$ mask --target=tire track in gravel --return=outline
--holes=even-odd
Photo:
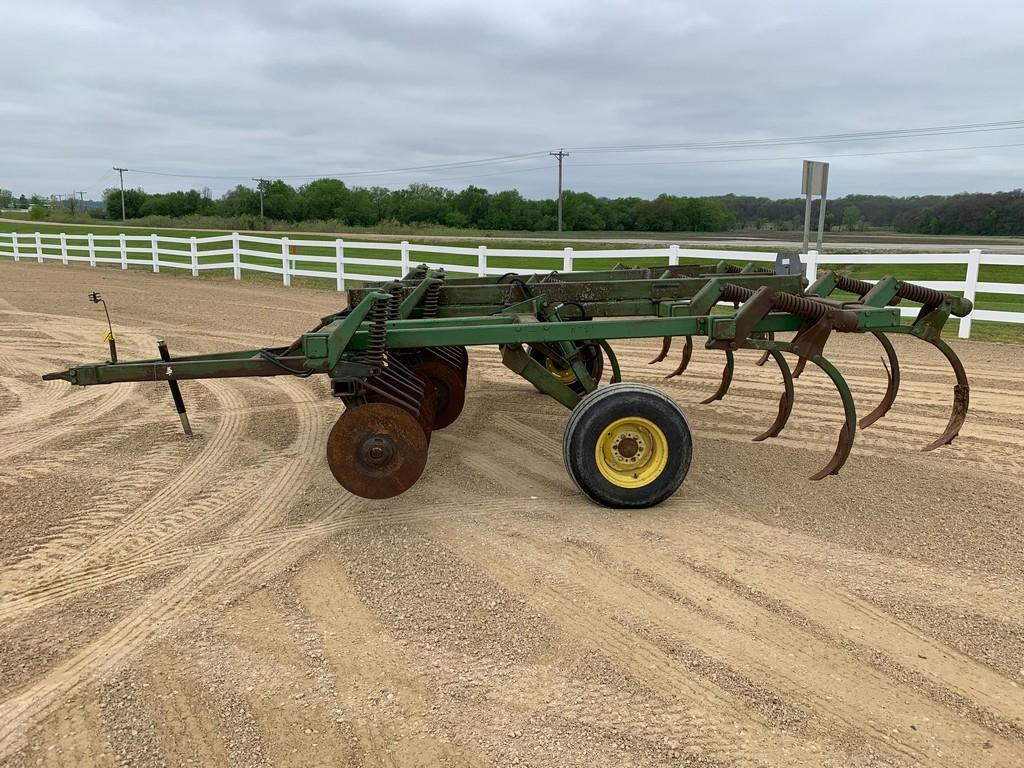
[[[295,407],[300,432],[287,453],[295,456],[267,460],[262,469],[275,466],[270,484],[258,491],[251,483],[234,481],[217,487],[216,495],[204,505],[184,504],[175,513],[173,505],[154,523],[145,510],[140,510],[93,544],[116,541],[117,557],[129,567],[110,562],[111,546],[76,559],[80,567],[70,568],[63,564],[49,569],[24,589],[13,591],[0,607],[0,618],[13,618],[85,592],[139,577],[155,570],[161,570],[185,563],[195,557],[196,547],[181,547],[167,555],[166,546],[178,544],[183,538],[223,525],[226,515],[242,507],[250,510],[230,540],[244,542],[253,534],[274,524],[283,513],[287,500],[295,495],[319,456],[312,448],[320,430],[315,398],[308,389],[288,382],[280,383]],[[193,463],[202,462],[216,444],[225,445],[227,440],[237,435],[236,426],[218,425],[218,435]],[[189,478],[186,490],[205,479],[204,475]],[[216,550],[226,555],[240,551],[227,545]],[[165,508],[154,504],[154,496],[146,504],[157,513]]]
[[[406,722],[413,717],[427,723],[434,718],[438,695],[430,690],[422,672],[413,665],[410,654],[389,644],[381,644],[378,638],[389,633],[357,597],[344,569],[344,564],[333,555],[308,565],[295,579],[301,605],[322,634],[325,654],[334,672],[334,678],[344,684],[345,690],[341,697],[351,718],[353,730],[365,759],[400,768],[428,765],[486,765],[480,756],[431,734],[410,743],[402,737]],[[367,712],[366,701],[383,689],[395,691],[404,704],[400,715]]]
[[[76,555],[60,565],[56,570],[60,572],[78,571],[109,556],[110,550],[119,549],[130,536],[160,523],[162,516],[190,497],[217,474],[243,436],[246,420],[244,401],[232,385],[215,380],[203,380],[202,384],[215,395],[222,409],[214,434],[202,448],[197,456],[169,483],[161,487],[144,503],[124,516],[117,525],[104,531]]]
[[[100,420],[110,413],[119,409],[122,405],[133,393],[137,385],[133,383],[112,384],[106,388],[107,396],[101,399],[99,397],[87,398],[85,402],[69,404],[63,410],[74,409],[74,413],[62,419],[60,424],[20,430],[18,439],[0,446],[0,460],[8,459],[14,456],[36,449],[40,446],[63,437],[81,427]],[[49,418],[59,415],[47,409],[45,403],[35,406],[35,412],[30,409],[29,414],[32,421],[42,417]],[[93,400],[101,400],[96,406],[89,403]]]
[[[799,740],[791,734],[779,732],[741,699],[708,680],[687,673],[665,649],[604,614],[590,591],[560,580],[555,581],[539,578],[548,569],[534,562],[526,562],[516,548],[507,548],[496,558],[492,539],[484,544],[461,529],[451,532],[462,538],[447,542],[466,561],[545,614],[580,646],[598,649],[668,702],[677,702],[679,706],[650,714],[672,724],[676,735],[685,747],[724,765],[759,765],[769,761],[780,750],[792,750],[792,765],[821,765],[818,756],[800,755]],[[744,722],[744,734],[734,733],[733,723]],[[481,559],[479,545],[489,555]],[[449,527],[440,520],[441,534]]]
[[[1015,683],[881,610],[845,592],[796,577],[780,559],[770,566],[759,564],[755,577],[743,558],[743,583],[724,571],[739,561],[722,555],[735,544],[718,532],[714,539],[699,531],[688,531],[686,547],[671,546],[667,540],[651,540],[624,526],[616,526],[613,544],[607,545],[609,564],[622,572],[649,575],[674,591],[684,586],[684,594],[710,595],[723,622],[739,625],[751,616],[750,604],[838,648],[851,652],[860,661],[893,678],[893,683],[911,686],[941,706],[950,706],[984,726],[1024,742],[1024,701]],[[758,628],[771,623],[768,615],[753,619]]]
[[[72,574],[62,574],[43,584],[6,597],[0,608],[0,620],[12,621],[53,602],[67,600],[87,592],[99,590],[139,578],[149,573],[183,567],[197,558],[242,553],[253,553],[292,542],[327,539],[336,534],[371,528],[400,526],[449,517],[485,517],[493,507],[488,501],[471,501],[460,504],[458,509],[422,507],[412,501],[408,507],[390,509],[376,514],[367,501],[346,493],[342,499],[324,509],[314,522],[273,528],[245,535],[228,536],[206,544],[180,545],[172,549],[157,552],[143,560],[130,556],[114,561],[109,561]],[[536,508],[536,502],[528,497],[508,502],[522,515]]]
[[[672,649],[680,640],[729,671],[714,680],[738,675],[740,679],[757,680],[769,688],[744,703],[754,715],[772,707],[779,697],[815,713],[815,720],[827,720],[826,734],[857,734],[871,744],[871,750],[895,760],[929,760],[942,765],[974,766],[972,762],[942,759],[931,743],[932,738],[972,743],[980,749],[983,742],[994,746],[994,754],[1011,755],[1015,747],[989,729],[965,722],[956,715],[864,664],[845,651],[829,645],[749,601],[737,600],[728,624],[666,597],[663,592],[607,568],[585,550],[556,547],[556,552],[538,540],[536,523],[516,530],[515,538],[495,544],[492,530],[488,536],[489,560],[481,562],[478,554],[485,545],[477,533],[458,525],[442,523],[444,541],[453,541],[466,560],[499,576],[501,583],[524,594],[535,588],[540,574],[550,575],[544,587],[558,594],[557,611],[585,604],[592,613],[577,631],[589,638],[600,637],[602,649],[610,627],[622,632],[618,624],[624,615],[655,630],[652,642],[673,658]],[[925,712],[930,719],[928,733],[907,731],[895,735],[885,723],[919,722]],[[694,573],[683,591],[689,594],[707,594],[709,584]],[[516,568],[498,567],[517,555],[521,561]],[[632,670],[650,685],[649,670]],[[716,591],[715,610],[721,610],[722,592]],[[664,674],[664,667],[675,662],[666,660],[656,674]],[[767,693],[768,701],[758,701]]]
[[[1007,618],[1007,604],[1024,605],[1024,586],[1018,578],[989,575],[981,584],[967,572],[945,571],[897,557],[868,553],[833,544],[824,547],[818,538],[732,515],[726,510],[694,519],[692,527],[699,531],[706,527],[716,530],[717,538],[704,540],[708,548],[706,558],[695,562],[715,568],[722,549],[746,571],[755,563],[767,563],[766,567],[788,572],[805,582],[812,581],[835,585],[849,593],[855,590],[907,600],[927,595],[933,605],[952,612],[977,611],[994,618]],[[677,533],[675,521],[650,518],[644,524],[652,540],[671,540]],[[707,494],[707,504],[721,509],[726,503]],[[692,558],[705,550],[695,547],[687,550]],[[1018,615],[1015,622],[1024,627],[1024,615]]]
[[[208,556],[156,592],[137,609],[132,611],[98,639],[63,661],[29,686],[0,703],[0,761],[22,746],[29,727],[42,718],[81,685],[99,671],[113,668],[127,660],[138,647],[156,633],[168,631],[197,594],[215,582],[227,560]]]
[[[208,554],[192,561],[184,572],[96,641],[58,665],[40,680],[0,704],[0,759],[19,747],[27,729],[73,689],[100,672],[123,662],[147,644],[157,632],[164,634],[181,629],[181,619],[195,610],[201,592],[213,589],[216,596],[211,602],[221,601],[247,587],[258,576],[278,570],[298,556],[312,542],[287,540],[246,561],[247,551],[235,547],[223,553]],[[305,450],[294,463],[286,464],[271,481],[270,488],[276,492],[261,494],[236,526],[244,535],[262,530],[279,520],[300,489],[309,482],[309,467],[320,458]],[[313,416],[312,393],[289,383],[284,385],[304,419],[294,445],[301,451],[323,431]],[[234,434],[230,429],[221,433]]]
[[[94,501],[90,507],[34,544],[31,552],[24,558],[6,566],[7,571],[0,580],[0,584],[31,581],[44,572],[54,569],[75,556],[82,546],[90,542],[96,531],[112,527],[123,515],[125,509],[131,507],[163,479],[175,471],[183,458],[178,451],[168,451],[167,446],[154,444],[146,448],[146,453],[105,485],[103,496]],[[86,455],[78,457],[78,461],[88,459]]]

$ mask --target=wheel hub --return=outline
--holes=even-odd
[[[634,463],[639,462],[642,457],[645,447],[643,439],[640,435],[629,432],[623,432],[618,435],[613,442],[612,447],[612,453],[616,460],[626,463]]]
[[[376,468],[384,467],[393,460],[396,450],[394,443],[390,438],[382,435],[373,435],[364,442],[359,451],[359,461],[367,467]]]
[[[598,469],[608,481],[619,487],[632,488],[644,486],[656,479],[664,469],[668,460],[668,442],[663,431],[650,420],[638,416],[618,419],[605,428],[595,447],[595,456]]]

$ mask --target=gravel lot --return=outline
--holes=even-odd
[[[654,510],[615,513],[582,499],[561,465],[561,434],[568,412],[504,369],[494,349],[472,349],[467,407],[455,425],[433,435],[428,469],[411,492],[383,503],[352,497],[335,484],[322,455],[327,433],[340,410],[320,379],[215,380],[182,384],[196,436],[185,439],[162,384],[81,388],[39,380],[40,373],[106,357],[103,315],[85,296],[98,289],[110,303],[122,358],[153,357],[158,336],[179,354],[287,342],[339,305],[332,292],[71,266],[0,263],[0,765],[266,766],[1008,766],[1024,764],[1024,386],[1021,346],[958,342],[972,382],[972,414],[955,444],[928,454],[918,451],[945,427],[954,379],[936,351],[910,338],[894,339],[903,363],[903,389],[892,413],[859,437],[843,474],[815,484],[805,480],[831,453],[842,417],[837,397],[822,373],[810,370],[798,381],[795,414],[780,439],[750,443],[774,418],[780,385],[776,369],[755,367],[753,353],[738,354],[736,381],[723,402],[698,405],[718,384],[722,356],[699,348],[685,376],[665,382],[680,347],[660,366],[648,366],[656,340],[617,344],[626,379],[659,385],[682,403],[696,435],[694,466],[680,493]],[[880,400],[886,379],[873,340],[848,337],[830,340],[828,353],[849,379],[862,414]]]

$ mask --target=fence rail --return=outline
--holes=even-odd
[[[0,233],[0,256],[20,260],[75,262],[118,265],[122,269],[140,265],[158,273],[162,268],[190,270],[194,277],[207,270],[231,270],[236,281],[247,270],[281,275],[283,284],[289,287],[293,276],[333,280],[338,291],[344,290],[348,281],[377,281],[401,276],[420,263],[457,274],[483,276],[504,274],[510,271],[533,273],[601,268],[600,262],[638,260],[675,266],[683,260],[775,262],[775,254],[758,251],[682,249],[676,244],[658,248],[579,251],[571,247],[560,249],[518,249],[445,246],[401,243],[268,237],[237,233],[205,237],[179,237],[156,235],[35,233]],[[915,281],[930,288],[958,293],[975,302],[978,293],[1024,296],[1024,283],[978,281],[981,266],[1024,266],[1024,255],[985,254],[978,248],[965,253],[821,254],[813,250],[801,255],[807,279],[814,282],[821,266],[872,265],[964,265],[964,279],[936,281]],[[959,337],[969,339],[973,320],[1024,324],[1024,312],[977,309],[960,320]],[[916,308],[900,308],[903,315],[915,315]]]

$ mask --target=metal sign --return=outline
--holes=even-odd
[[[823,197],[827,195],[827,181],[829,164],[824,162],[810,161],[805,160],[803,163],[803,181],[801,194],[806,195],[818,195]]]
[[[820,251],[822,246],[826,204],[829,166],[827,162],[810,161],[804,160],[803,165],[803,171],[802,194],[806,196],[803,247],[803,252],[807,252],[809,244],[812,195],[820,196],[818,231],[816,250]]]

